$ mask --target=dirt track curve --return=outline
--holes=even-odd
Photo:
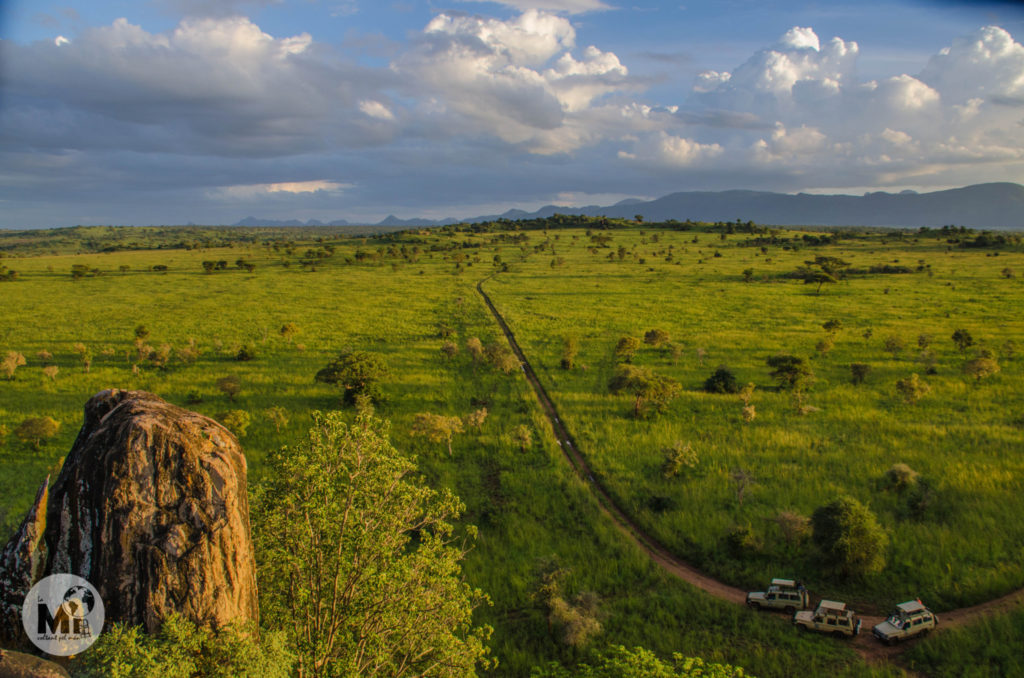
[[[604,487],[595,477],[568,430],[562,422],[553,403],[518,343],[511,329],[482,287],[484,281],[479,281],[475,287],[503,332],[510,346],[521,363],[526,378],[533,388],[540,404],[549,420],[558,443],[565,457],[579,477],[589,485],[596,496],[603,511],[611,518],[617,529],[641,549],[664,570],[717,598],[741,605],[746,604],[746,592],[712,578],[676,556],[632,520],[616,503]],[[1001,597],[971,607],[948,611],[939,615],[940,625],[937,630],[968,624],[982,616],[1010,610],[1024,602],[1024,588]],[[883,621],[882,617],[860,615],[863,630],[859,636],[845,641],[870,663],[891,659],[908,649],[909,645],[905,643],[890,647],[883,645],[872,636],[870,628]]]

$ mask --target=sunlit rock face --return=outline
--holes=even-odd
[[[86,578],[98,589],[105,605],[107,622],[119,621],[155,630],[166,616],[174,611],[201,624],[216,627],[255,620],[258,614],[254,559],[249,523],[245,458],[234,436],[214,420],[169,404],[153,394],[140,391],[107,390],[96,395],[85,405],[85,422],[48,496],[43,490],[18,533],[0,555],[0,581],[12,582],[7,598],[19,587],[22,599],[32,581],[51,573],[72,573]]]

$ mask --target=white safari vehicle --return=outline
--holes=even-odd
[[[939,619],[917,599],[899,604],[886,620],[874,626],[872,630],[873,635],[883,642],[892,645],[902,640],[926,633],[936,626]]]
[[[782,610],[791,615],[798,610],[803,610],[810,606],[809,592],[801,583],[793,580],[773,578],[767,591],[759,592],[749,592],[746,597],[746,604],[755,609],[769,609]]]
[[[807,610],[798,612],[794,615],[793,623],[803,630],[813,630],[842,637],[849,637],[859,634],[861,626],[861,619],[856,619],[852,610],[847,609],[845,603],[826,600],[822,600],[814,612]]]

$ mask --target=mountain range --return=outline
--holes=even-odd
[[[988,183],[927,193],[905,191],[898,193],[874,192],[860,196],[838,195],[786,194],[744,190],[733,190],[718,192],[676,192],[651,201],[629,199],[607,206],[570,207],[549,205],[532,212],[513,209],[502,214],[438,220],[416,218],[406,219],[390,216],[371,226],[394,227],[436,226],[462,222],[469,223],[502,219],[514,220],[549,217],[554,214],[580,215],[631,218],[641,214],[645,221],[688,220],[711,222],[740,220],[772,225],[835,226],[937,227],[953,225],[982,229],[1024,230],[1024,186],[1013,183]],[[329,222],[288,220],[282,221],[246,217],[235,226],[345,226],[354,224],[342,219]]]

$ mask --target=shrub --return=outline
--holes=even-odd
[[[677,439],[672,447],[664,449],[665,460],[662,469],[665,478],[670,478],[696,470],[699,464],[699,456],[692,448],[690,444]]]
[[[374,402],[379,404],[384,397],[378,382],[390,372],[381,355],[364,351],[349,351],[342,353],[333,361],[315,374],[315,381],[321,383],[336,384],[344,390],[343,400],[346,405],[355,405],[357,395],[366,395]]]
[[[763,542],[750,525],[735,525],[727,531],[725,538],[725,544],[726,548],[731,555],[736,558],[743,558],[760,552],[763,547]]]
[[[913,404],[917,402],[927,394],[931,389],[930,385],[926,382],[920,380],[919,376],[915,372],[908,377],[898,380],[895,385],[897,391],[906,403]]]
[[[670,336],[667,331],[660,329],[651,329],[646,332],[644,336],[644,343],[655,348],[661,347],[670,342]]]
[[[920,475],[908,465],[904,463],[895,463],[885,474],[884,479],[886,487],[894,490],[898,492],[902,492],[916,483]]]
[[[241,410],[229,410],[218,414],[216,418],[222,425],[235,434],[236,437],[241,438],[246,436],[247,429],[251,422],[251,418],[248,412]]]
[[[624,336],[619,339],[615,347],[614,353],[617,360],[624,362],[629,363],[641,346],[641,342],[638,338],[630,336]]]
[[[812,516],[813,540],[820,549],[827,563],[840,575],[856,577],[879,572],[885,567],[884,551],[888,544],[888,538],[869,509],[855,499],[844,497],[816,509]]]
[[[735,376],[726,366],[722,365],[704,382],[704,390],[709,393],[725,393],[732,394],[739,393],[740,388]]]
[[[217,380],[216,387],[231,400],[234,401],[236,397],[240,392],[241,388],[240,378],[236,375],[227,375]],[[201,397],[195,402],[202,402]]]
[[[861,363],[850,363],[851,376],[851,380],[854,385],[863,383],[870,372],[872,368],[869,364]]]
[[[26,364],[25,356],[15,351],[8,351],[0,363],[0,371],[2,371],[8,380],[13,380],[15,372],[17,368]]]

